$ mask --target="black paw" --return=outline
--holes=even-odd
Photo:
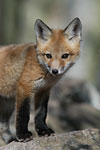
[[[39,136],[49,136],[55,133],[54,132],[53,130],[49,128],[44,128],[46,129],[36,129],[37,132]]]
[[[27,142],[33,139],[32,133],[28,131],[25,133],[20,133],[16,135],[17,137],[17,141],[22,142]]]

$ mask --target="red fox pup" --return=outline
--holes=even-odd
[[[39,136],[50,135],[54,133],[54,131],[48,127],[46,123],[47,109],[48,101],[50,93],[50,90],[55,84],[74,63],[79,56],[80,52],[80,44],[82,32],[82,26],[80,20],[76,17],[64,30],[60,29],[51,29],[44,23],[40,19],[36,20],[34,29],[36,34],[36,44],[25,44],[17,45],[1,46],[0,49],[0,130],[2,137],[7,144],[14,139],[9,129],[9,120],[14,109],[15,106],[16,110],[16,139],[19,141],[24,142],[28,141],[32,139],[32,133],[28,130],[28,126],[30,110],[30,103],[34,96],[34,105],[36,113],[34,120],[35,124],[35,128]]]

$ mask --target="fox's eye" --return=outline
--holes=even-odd
[[[68,55],[70,54],[66,53],[62,55],[62,59],[66,59],[70,56]]]
[[[50,54],[45,54],[48,59],[51,59],[52,57],[52,55]]]

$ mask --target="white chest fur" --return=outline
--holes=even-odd
[[[49,75],[45,78],[42,78],[42,77],[34,81],[35,89],[49,88],[50,88],[55,85],[58,80],[59,80],[61,76],[53,76]]]

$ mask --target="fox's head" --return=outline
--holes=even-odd
[[[52,74],[54,75],[58,75],[62,74],[68,70],[75,62],[75,61],[78,57],[80,52],[80,44],[82,33],[82,28],[81,21],[78,19],[80,18],[75,18],[64,30],[60,29],[51,29],[44,23],[40,20],[36,20],[35,26],[35,30],[37,42],[37,53],[39,62]]]

